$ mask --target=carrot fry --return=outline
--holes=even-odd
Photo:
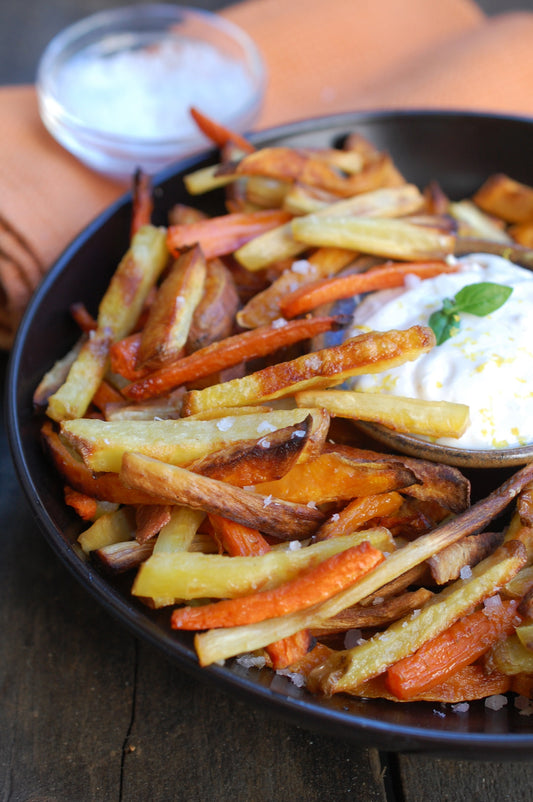
[[[218,515],[210,514],[209,519],[216,536],[223,546],[226,551],[232,556],[250,556],[263,554],[270,550],[270,546],[263,536],[259,531]]]
[[[257,236],[281,225],[289,221],[293,215],[285,211],[279,210],[262,210],[253,212],[228,214],[199,221],[195,223],[168,226],[167,245],[170,252],[175,256],[179,255],[181,249],[199,244],[207,260],[232,253],[247,242]]]
[[[81,331],[87,333],[97,328],[97,321],[88,311],[82,302],[72,303],[69,310],[72,317],[79,327]]]
[[[229,129],[205,115],[195,107],[191,107],[189,111],[194,120],[201,132],[217,146],[221,148],[230,143],[246,153],[251,153],[256,149],[251,143],[238,133]]]
[[[403,286],[406,275],[415,275],[422,279],[433,277],[442,273],[456,272],[458,268],[443,261],[434,262],[384,263],[365,272],[323,279],[297,289],[285,297],[280,304],[281,311],[284,316],[290,318],[309,311],[321,305],[362,293],[376,290]]]
[[[343,325],[345,321],[340,315],[293,321],[278,327],[270,325],[237,334],[211,344],[165,367],[153,372],[136,382],[127,386],[123,391],[126,397],[137,401],[144,400],[163,394],[184,383],[232,366],[244,361],[271,353],[282,347],[310,338]]]
[[[262,591],[240,598],[224,600],[203,606],[187,607],[175,610],[172,615],[171,624],[174,629],[188,629],[197,630],[244,625],[254,623],[304,609],[320,602],[345,589],[385,559],[383,554],[372,546],[367,540],[360,544],[337,554],[304,572],[297,578],[272,590]]]
[[[75,511],[83,520],[88,521],[93,520],[98,510],[98,504],[95,498],[73,489],[69,486],[65,486],[64,491],[64,495],[66,504],[74,509]]]
[[[136,381],[144,377],[149,373],[149,369],[139,368],[136,367],[141,339],[141,332],[136,332],[120,340],[113,344],[110,349],[110,365],[112,372],[116,373],[131,381]]]
[[[135,173],[133,181],[133,194],[131,230],[130,236],[133,237],[142,226],[150,224],[153,207],[153,203],[151,179],[149,175],[138,169]]]
[[[124,399],[120,392],[113,387],[108,381],[104,380],[103,379],[93,397],[92,403],[99,409],[104,412],[106,405],[111,403],[118,404],[124,404]]]
[[[425,644],[415,653],[399,661],[388,669],[386,679],[388,689],[400,699],[408,699],[424,692],[445,680],[459,670],[472,663],[481,656],[497,641],[513,632],[519,618],[517,611],[518,600],[503,601],[498,607],[479,610],[461,619],[439,635]]]
[[[275,670],[283,669],[293,665],[297,661],[302,660],[311,648],[314,641],[308,629],[303,629],[290,636],[270,644],[266,647],[266,651],[271,660],[272,668]]]

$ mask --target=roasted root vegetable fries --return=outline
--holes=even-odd
[[[421,190],[405,181],[390,157],[357,135],[347,137],[344,148],[258,148],[194,108],[192,118],[220,151],[220,163],[189,174],[184,181],[194,196],[215,189],[225,192],[226,213],[209,218],[192,203],[171,208],[166,228],[152,225],[152,189],[147,176],[135,175],[130,241],[94,317],[81,300],[70,311],[80,330],[79,342],[43,378],[33,396],[37,413],[44,415],[42,442],[63,483],[65,501],[85,523],[78,546],[107,573],[130,575],[132,596],[149,608],[167,609],[169,628],[194,631],[199,663],[205,665],[243,655],[275,670],[289,668],[311,692],[422,701],[460,702],[511,691],[531,696],[533,685],[533,465],[523,467],[487,496],[471,504],[469,480],[455,468],[370,449],[348,421],[369,420],[406,432],[459,437],[469,424],[468,406],[369,396],[341,389],[346,378],[415,360],[436,345],[432,330],[422,327],[342,338],[348,318],[330,313],[334,301],[455,270],[452,258],[474,240],[493,252],[527,254],[533,228],[533,190],[505,176],[494,176],[471,198],[452,203],[435,183]],[[337,344],[323,346],[323,337],[340,331]]]

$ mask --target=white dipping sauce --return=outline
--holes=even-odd
[[[533,273],[502,258],[483,254],[476,254],[460,259],[460,272],[423,280],[409,276],[406,288],[380,291],[367,296],[356,309],[351,336],[370,330],[406,329],[415,324],[427,325],[430,315],[441,308],[444,298],[453,298],[462,287],[484,281],[513,286],[513,292],[503,306],[484,318],[461,313],[459,331],[446,341],[418,359],[383,373],[358,377],[353,382],[354,389],[429,400],[443,400],[465,404],[470,407],[470,426],[461,438],[441,438],[437,442],[453,446],[477,449],[496,449],[522,445],[533,442]]]
[[[123,50],[107,55],[96,49],[82,51],[65,64],[57,80],[57,93],[67,110],[85,124],[99,131],[122,136],[152,139],[197,137],[197,128],[189,113],[190,106],[196,106],[204,113],[218,120],[227,119],[240,110],[243,98],[249,98],[252,89],[249,77],[239,63],[207,43],[187,38],[170,37],[158,44],[139,49]]]

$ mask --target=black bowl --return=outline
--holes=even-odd
[[[504,709],[492,712],[481,702],[471,703],[468,713],[454,713],[450,707],[426,703],[397,704],[338,696],[331,698],[315,697],[267,670],[247,670],[233,662],[200,670],[189,635],[170,631],[167,611],[151,612],[128,594],[128,582],[110,580],[81,555],[74,542],[81,529],[79,521],[64,504],[60,482],[39,448],[39,423],[32,411],[32,393],[43,373],[70,347],[78,333],[68,314],[69,304],[82,299],[93,312],[128,242],[131,202],[128,194],[98,218],[71,244],[40,285],[22,322],[10,359],[7,398],[7,427],[15,467],[34,514],[52,548],[89,592],[136,635],[154,644],[181,667],[300,724],[323,732],[392,750],[424,750],[462,757],[529,759],[533,748],[533,720],[519,714],[511,698]],[[255,143],[322,146],[338,142],[355,129],[391,154],[405,176],[420,187],[435,178],[454,199],[471,194],[490,173],[501,171],[527,183],[533,183],[533,161],[527,158],[533,137],[533,120],[463,113],[396,112],[392,113],[362,113],[315,119],[254,135]],[[161,176],[157,184],[154,222],[165,223],[165,211],[174,203],[188,201],[181,176],[192,168],[214,162],[215,152],[203,157],[187,160]],[[198,201],[209,214],[222,210],[222,196],[215,193]],[[506,476],[503,471],[490,471],[493,486]]]

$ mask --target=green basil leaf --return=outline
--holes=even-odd
[[[458,330],[459,324],[459,319],[457,314],[449,314],[442,310],[432,313],[428,322],[436,337],[436,344],[440,345],[450,338]]]
[[[512,288],[507,286],[489,282],[482,282],[470,285],[461,289],[455,296],[455,303],[456,311],[464,312],[483,317],[500,308],[507,300],[512,292]]]

